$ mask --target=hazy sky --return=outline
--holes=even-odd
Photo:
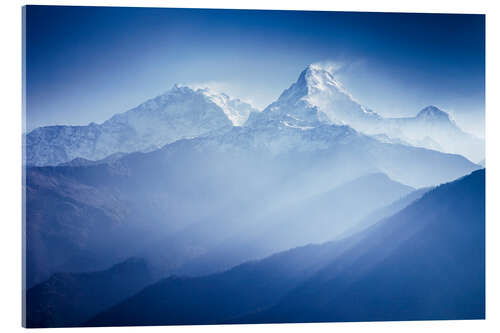
[[[396,14],[324,12],[213,10],[29,6],[26,16],[27,129],[50,124],[86,124],[93,121],[99,123],[116,113],[123,112],[169,89],[176,83],[208,85],[248,101],[261,108],[272,102],[293,82],[308,64],[321,61],[333,62],[340,67],[336,76],[358,101],[384,116],[401,116],[414,115],[425,106],[433,104],[449,112],[462,128],[479,136],[484,137],[484,93],[485,64],[484,15]]]

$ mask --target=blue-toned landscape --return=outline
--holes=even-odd
[[[23,9],[26,90],[24,147],[24,268],[23,295],[24,327],[57,327],[167,325],[485,319],[485,160],[484,137],[484,15],[359,13],[331,12],[28,6]]]

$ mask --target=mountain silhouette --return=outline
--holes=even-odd
[[[48,327],[63,327],[78,326],[99,312],[124,299],[134,294],[153,281],[153,274],[144,260],[131,258],[106,270],[87,273],[61,273],[55,274],[45,281],[27,290],[26,302],[27,320],[27,327],[33,328]]]
[[[94,326],[240,323],[404,320],[459,319],[484,319],[485,303],[485,209],[485,169],[434,188],[399,212],[350,237],[320,245],[311,245],[279,253],[262,260],[243,264],[225,272],[197,278],[171,277],[160,281],[94,317],[85,325]]]

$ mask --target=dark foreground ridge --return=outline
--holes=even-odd
[[[52,327],[71,327],[78,326],[101,311],[140,291],[145,286],[153,282],[152,273],[146,262],[141,259],[131,258],[123,262],[115,265],[107,270],[87,273],[61,273],[55,274],[45,281],[27,290],[27,327],[31,328]]]
[[[483,169],[429,191],[416,201],[396,214],[353,236],[339,241],[302,247],[276,254],[260,261],[249,262],[222,273],[196,278],[170,277],[148,287],[137,294],[101,313],[85,324],[89,326],[167,325],[236,323],[409,320],[484,319],[485,312],[485,173]]]

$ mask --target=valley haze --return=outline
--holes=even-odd
[[[411,320],[485,319],[485,145],[481,129],[484,117],[484,15],[360,13],[85,7],[25,6],[24,10],[27,86],[26,131],[23,135],[24,262],[23,305],[25,327],[129,326]],[[67,60],[55,55],[49,44],[57,42]],[[83,49],[58,32],[67,29]],[[76,125],[93,116],[89,125]],[[464,119],[475,119],[464,127]]]

